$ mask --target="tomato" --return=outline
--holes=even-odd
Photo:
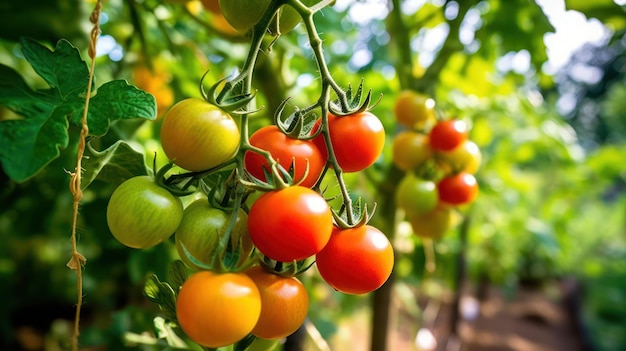
[[[397,96],[394,107],[394,114],[398,122],[406,127],[414,129],[420,130],[430,124],[433,124],[436,120],[435,101],[429,97],[411,90],[403,90]]]
[[[401,181],[396,190],[396,203],[398,207],[402,209],[408,214],[417,214],[430,211],[435,208],[439,200],[439,197],[436,184],[432,181],[418,178],[409,172]]]
[[[338,291],[349,294],[364,294],[377,289],[387,280],[392,271],[394,263],[394,255],[392,246],[385,234],[373,226],[364,225],[355,228],[345,229],[334,228],[330,241],[316,256],[317,268],[323,279],[332,287]]]
[[[161,129],[161,144],[166,155],[177,165],[189,171],[203,171],[219,165],[231,159],[238,151],[240,139],[240,134],[237,124],[229,114],[199,98],[189,98],[179,102],[170,109],[165,116]]]
[[[328,125],[331,142],[337,162],[343,171],[348,172],[356,172],[364,169],[373,164],[382,152],[385,140],[385,130],[380,120],[373,114],[369,112],[362,112],[351,115],[339,117],[332,115],[328,116]],[[323,135],[319,134],[314,140],[324,155],[328,155]],[[313,132],[320,128],[321,120],[319,120],[314,127]]]
[[[219,0],[219,4],[223,14],[232,27],[241,32],[248,32],[261,19],[263,14],[269,6],[270,0]],[[300,16],[295,9],[287,5],[282,5],[279,10],[279,14],[278,22],[281,34],[291,31],[301,20]],[[303,0],[303,3],[308,6],[315,4],[322,0]]]
[[[472,174],[476,173],[482,161],[482,154],[478,146],[472,140],[466,140],[462,145],[450,151],[444,152],[438,152],[436,155],[436,160],[439,167],[446,172],[451,173],[460,172],[464,172]]]
[[[429,138],[432,149],[438,151],[449,151],[453,150],[459,146],[465,141],[467,140],[468,134],[468,128],[466,123],[461,120],[445,120],[437,123],[431,130],[429,134]]]
[[[421,238],[430,239],[439,239],[453,226],[453,216],[452,209],[447,206],[438,206],[429,212],[417,214],[407,214],[407,218],[411,225],[414,233]]]
[[[392,159],[395,165],[400,169],[407,171],[411,171],[424,164],[432,155],[432,151],[430,147],[427,135],[411,131],[402,131],[396,135],[393,141],[392,152]]]
[[[251,332],[258,320],[261,312],[261,299],[259,291],[252,279],[242,273],[228,273],[220,274],[209,271],[203,271],[192,274],[182,286],[178,294],[176,304],[176,312],[178,323],[188,337],[202,346],[214,348],[230,345],[240,340]]]
[[[437,186],[439,193],[440,201],[446,204],[456,206],[470,203],[475,199],[479,191],[479,187],[475,177],[471,174],[463,172],[446,177],[440,180]]]
[[[181,259],[190,267],[196,269],[201,269],[195,260],[204,265],[209,265],[217,247],[220,239],[225,233],[230,224],[231,218],[231,214],[217,208],[212,207],[206,198],[201,198],[191,203],[184,209],[183,218],[175,234],[176,248]],[[231,237],[232,247],[237,247],[240,240],[247,238],[249,248],[252,245],[247,234],[247,215],[244,211],[240,209],[236,220],[231,231]]]
[[[215,14],[221,14],[221,11],[218,0],[201,0],[202,4],[206,10],[207,10]]]
[[[245,272],[255,283],[259,289],[261,300],[261,313],[258,321],[252,332],[253,335],[266,339],[278,339],[286,337],[295,332],[302,324],[307,316],[309,304],[309,299],[308,294],[303,284],[296,277],[285,277],[268,272],[259,265]]]
[[[311,140],[301,140],[292,138],[281,132],[277,126],[273,125],[269,125],[261,128],[250,136],[250,144],[259,148],[270,152],[275,160],[285,169],[288,171],[295,161],[295,169],[294,180],[300,180],[304,175],[308,165],[308,173],[306,177],[300,185],[308,187],[312,187],[316,182],[320,176],[325,166],[325,159],[317,146]],[[254,177],[261,180],[266,181],[265,175],[263,169],[269,169],[269,165],[263,156],[255,152],[247,151],[244,157],[244,161],[245,169]]]
[[[274,260],[282,262],[289,262],[306,259],[320,251],[326,244],[330,237],[333,225],[332,213],[325,199],[319,194],[311,189],[300,186],[292,186],[287,188],[268,192],[259,197],[251,207],[248,216],[248,231],[253,243],[261,253]]]
[[[121,243],[132,248],[143,249],[152,247],[169,238],[177,228],[183,218],[183,207],[181,201],[167,190],[159,186],[149,176],[136,176],[125,181],[116,188],[112,194],[108,204],[106,213],[108,226],[113,236]]]

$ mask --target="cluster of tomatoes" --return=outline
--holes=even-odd
[[[264,339],[275,340],[291,335],[303,322],[308,312],[309,297],[302,283],[294,275],[303,270],[276,270],[277,266],[311,267],[305,263],[314,259],[320,276],[335,290],[349,294],[364,294],[379,288],[391,274],[394,258],[392,246],[385,234],[367,223],[367,216],[347,218],[344,211],[334,211],[319,189],[327,170],[357,172],[373,164],[382,152],[385,136],[382,122],[368,110],[341,116],[329,114],[326,121],[316,120],[305,137],[292,137],[275,125],[261,127],[248,138],[240,134],[239,122],[228,113],[203,99],[189,97],[171,107],[162,119],[160,139],[163,150],[171,162],[189,173],[181,174],[192,179],[209,175],[215,170],[232,170],[229,177],[213,185],[206,183],[196,188],[197,196],[184,207],[180,194],[164,176],[171,166],[162,168],[155,177],[139,176],[125,180],[112,194],[107,209],[107,221],[112,235],[124,245],[139,249],[149,248],[169,239],[174,234],[175,245],[181,259],[193,272],[177,291],[176,312],[178,325],[191,340],[206,347],[220,347],[235,343],[248,335]],[[212,191],[210,186],[231,191]],[[257,196],[242,196],[261,193]]]
[[[404,210],[407,220],[411,223],[414,233],[422,238],[439,239],[454,223],[453,209],[473,203],[478,194],[479,187],[474,175],[480,166],[482,156],[479,148],[472,140],[468,139],[468,125],[461,119],[437,119],[434,100],[415,91],[405,90],[398,95],[394,111],[396,119],[405,129],[397,134],[393,142],[393,163],[406,173],[397,189],[396,198],[398,207]]]

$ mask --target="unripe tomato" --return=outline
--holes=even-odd
[[[427,96],[411,90],[403,90],[398,95],[394,107],[394,114],[398,122],[406,127],[413,129],[420,130],[429,124],[433,124],[436,120],[435,101]]]
[[[191,203],[184,209],[183,218],[175,234],[175,238],[176,248],[182,261],[186,263],[189,267],[197,270],[201,269],[194,260],[204,265],[209,265],[217,247],[220,239],[225,233],[230,223],[232,214],[227,213],[220,209],[212,207],[206,198],[201,198]],[[242,239],[247,240],[249,248],[252,245],[247,232],[247,214],[240,208],[238,214],[230,234],[231,238],[231,248],[237,247]]]
[[[269,5],[270,0],[219,0],[220,7],[224,16],[233,28],[240,32],[247,32],[261,19],[263,14]],[[284,5],[279,10],[280,14],[278,22],[281,35],[290,31],[302,20],[297,11],[290,6]],[[303,3],[308,6],[318,3],[321,0],[303,0]]]
[[[462,145],[450,151],[444,152],[437,152],[436,157],[437,165],[443,170],[448,173],[463,172],[474,174],[476,173],[482,161],[482,154],[479,147],[471,140],[466,140]]]
[[[447,206],[437,206],[436,208],[428,212],[417,214],[407,214],[407,218],[411,225],[415,234],[416,235],[422,238],[435,240],[442,237],[454,223],[452,209]]]
[[[252,332],[253,335],[266,339],[274,340],[286,337],[295,332],[302,324],[307,316],[309,304],[309,299],[308,294],[303,284],[296,277],[285,277],[268,272],[259,265],[245,272],[255,283],[259,289],[261,300],[261,313],[258,321]]]
[[[294,179],[298,180],[302,179],[308,166],[308,173],[306,177],[300,185],[307,187],[312,187],[316,182],[320,176],[325,166],[325,159],[317,146],[310,140],[301,140],[292,138],[281,132],[277,126],[273,125],[269,125],[261,128],[252,134],[250,138],[250,144],[264,150],[269,151],[272,156],[285,170],[289,170],[293,163],[295,163],[295,168]],[[263,169],[269,170],[269,165],[263,156],[255,152],[247,151],[244,157],[244,162],[245,168],[252,176],[263,181],[266,181],[265,175]]]
[[[446,120],[442,121],[439,121],[431,130],[429,134],[429,139],[431,148],[436,151],[451,151],[458,147],[467,140],[468,134],[468,128],[466,123],[461,120]]]
[[[411,131],[402,131],[396,135],[393,141],[392,152],[392,159],[395,165],[400,169],[407,171],[411,171],[424,164],[426,161],[432,157],[432,151],[430,147],[427,135]]]
[[[253,243],[261,253],[274,260],[282,262],[291,262],[305,259],[319,252],[327,243],[330,237],[333,225],[332,213],[329,206],[324,198],[312,189],[300,186],[292,186],[284,189],[267,192],[257,199],[250,209],[248,216],[248,231]]]
[[[394,263],[394,255],[392,246],[386,235],[376,228],[369,225],[365,225],[348,229],[341,229],[334,227],[330,241],[316,256],[316,262],[318,270],[323,279],[332,287],[338,291],[348,294],[364,294],[377,289],[387,280],[392,271]]]
[[[385,132],[384,127],[378,117],[368,111],[340,117],[332,115],[328,115],[328,125],[331,142],[338,164],[344,172],[358,172],[372,165],[378,158],[382,152],[385,141]],[[314,140],[324,155],[328,155],[328,151],[322,134],[319,134]],[[321,120],[319,120],[313,128],[314,132],[320,128]]]
[[[462,172],[457,174],[446,177],[440,180],[437,186],[439,192],[440,202],[454,206],[467,204],[473,201],[476,197],[478,195],[479,187],[475,177],[471,174]]]
[[[166,154],[175,164],[189,171],[203,171],[219,165],[231,159],[238,151],[240,139],[240,133],[237,124],[229,114],[199,98],[189,98],[179,102],[170,109],[165,116],[161,129],[161,143]]]
[[[157,185],[152,178],[145,176],[137,176],[127,180],[117,187],[112,194],[107,207],[107,221],[110,231],[117,240],[128,247],[140,249],[148,248],[156,245],[170,237],[177,228],[183,218],[183,207],[181,201],[167,190]]]
[[[253,280],[243,273],[228,273],[220,274],[209,271],[201,271],[190,276],[182,286],[178,294],[176,304],[176,312],[178,323],[187,336],[195,342],[205,347],[216,348],[230,345],[240,340],[250,333],[258,321],[261,311],[261,299],[259,291]]]
[[[432,181],[418,178],[409,172],[401,181],[396,190],[396,203],[398,207],[404,210],[407,214],[418,214],[428,212],[435,208],[439,200],[437,185]]]

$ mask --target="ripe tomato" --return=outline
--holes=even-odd
[[[302,324],[307,316],[309,304],[309,299],[308,294],[303,284],[296,277],[285,277],[268,272],[259,265],[245,272],[255,283],[259,289],[261,300],[261,313],[258,321],[251,333],[255,336],[271,340],[283,338],[295,332]]]
[[[463,144],[451,151],[443,152],[437,152],[436,157],[437,165],[443,170],[448,173],[463,172],[474,174],[476,173],[482,161],[482,154],[478,146],[472,140],[466,140]]]
[[[293,163],[295,163],[295,168],[294,179],[299,180],[304,176],[308,163],[308,173],[306,177],[300,185],[308,187],[312,187],[318,179],[324,169],[325,163],[325,159],[317,146],[311,140],[301,140],[292,138],[281,132],[277,126],[273,125],[269,125],[261,128],[250,136],[250,144],[259,148],[270,152],[275,160],[288,171]],[[244,165],[246,170],[254,177],[261,180],[266,181],[263,169],[265,168],[269,170],[269,165],[263,156],[254,152],[246,151],[244,158]]]
[[[435,101],[427,96],[411,90],[403,90],[397,96],[394,107],[394,114],[398,122],[408,128],[420,130],[429,124],[433,124],[436,120]]]
[[[274,260],[282,262],[289,262],[306,259],[320,251],[327,243],[331,235],[333,218],[330,207],[322,196],[311,189],[300,186],[294,186],[283,189],[267,192],[256,200],[250,209],[248,216],[248,231],[253,243],[261,253]]]
[[[328,123],[330,137],[333,149],[338,163],[342,170],[346,172],[356,172],[364,169],[373,164],[382,152],[385,140],[385,130],[380,120],[373,114],[369,112],[362,112],[351,115],[339,117],[332,115],[328,116]],[[327,158],[328,153],[322,133],[313,140]],[[316,131],[321,126],[321,120],[319,120],[314,127],[313,131]]]
[[[270,0],[219,0],[219,4],[224,16],[230,24],[239,32],[248,32],[261,18],[263,14],[268,7]],[[290,6],[284,5],[279,10],[280,14],[278,21],[281,35],[290,31],[302,20],[297,11]],[[308,6],[318,3],[321,0],[303,0],[303,3]]]
[[[181,201],[167,190],[159,186],[149,176],[138,176],[128,179],[116,188],[112,194],[107,207],[107,221],[110,231],[117,240],[128,247],[140,249],[148,248],[156,245],[170,237],[177,228],[183,218],[183,207]]]
[[[325,281],[336,290],[349,294],[364,294],[377,289],[387,280],[392,271],[394,263],[394,256],[393,249],[386,235],[373,226],[365,225],[359,227],[347,229],[341,229],[334,227],[330,241],[316,256],[317,267],[320,274]]]
[[[230,345],[240,340],[251,332],[258,320],[261,312],[261,299],[259,291],[254,282],[246,275],[242,273],[228,273],[220,274],[209,271],[203,271],[192,274],[182,286],[178,294],[176,305],[176,312],[178,323],[188,337],[202,346],[214,348]]]
[[[430,147],[427,135],[411,131],[402,131],[396,135],[393,141],[392,152],[392,159],[395,165],[400,169],[407,171],[411,171],[423,164],[432,156],[432,151]]]
[[[468,138],[468,128],[466,123],[461,120],[445,120],[437,123],[431,130],[429,134],[429,138],[432,149],[438,151],[449,151],[453,150],[462,144]]]
[[[462,172],[457,174],[446,177],[440,180],[437,186],[439,193],[440,201],[443,203],[455,206],[471,203],[476,197],[480,188],[475,178],[472,174]]]
[[[419,214],[407,214],[407,218],[411,225],[415,234],[416,235],[422,238],[435,240],[441,238],[453,224],[453,216],[452,209],[447,206],[438,206],[431,211]]]
[[[418,178],[409,172],[401,181],[396,190],[396,203],[398,207],[402,209],[408,214],[416,214],[428,212],[435,208],[439,200],[439,197],[436,184],[432,181]]]
[[[183,218],[175,234],[176,248],[181,259],[184,262],[191,268],[199,270],[201,269],[195,261],[205,265],[209,265],[217,247],[220,239],[225,233],[230,223],[231,218],[231,214],[227,213],[220,209],[212,207],[206,198],[201,198],[191,203],[184,209]],[[241,238],[248,241],[248,246],[252,246],[247,231],[247,215],[244,211],[240,209],[236,220],[231,232],[231,247],[237,247]]]
[[[166,155],[177,165],[189,171],[203,171],[219,165],[231,159],[238,151],[240,139],[240,134],[237,124],[229,114],[199,98],[190,98],[181,101],[174,105],[166,114],[161,129],[161,144]]]

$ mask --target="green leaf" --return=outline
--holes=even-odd
[[[85,105],[85,96],[89,82],[89,71],[78,50],[65,40],[59,40],[53,51],[31,39],[21,39],[23,56],[33,68],[49,85],[50,89],[32,90],[19,73],[10,67],[0,65],[0,105],[7,107],[25,118],[0,122],[0,162],[6,174],[15,181],[22,182],[27,180],[60,155],[60,149],[67,147],[69,138],[68,131],[70,123],[80,127]],[[94,97],[90,100],[88,119],[90,135],[102,135],[106,133],[111,122],[120,119],[138,118],[154,119],[156,115],[156,102],[153,96],[123,81],[112,81],[101,86]]]
[[[174,287],[178,287],[182,286],[187,279],[188,275],[187,269],[182,260],[176,260],[171,263],[169,275],[170,275],[170,280]]]
[[[129,84],[123,80],[115,80],[106,83],[99,88],[96,95],[90,101],[88,119],[88,123],[91,135],[100,135],[105,134],[111,121],[119,119],[127,119],[136,118],[155,119],[157,110],[155,97]],[[80,125],[80,117],[79,117],[73,122]]]
[[[58,41],[54,50],[52,51],[32,39],[23,38],[21,41],[23,55],[37,73],[53,88],[55,88],[59,98],[64,101],[75,99],[80,100],[84,98],[89,78],[89,71],[85,63],[81,58],[78,50],[65,40]]]
[[[81,188],[85,189],[96,179],[115,184],[120,184],[125,180],[136,176],[147,175],[148,171],[144,162],[144,155],[136,151],[126,142],[120,140],[105,150],[101,151],[95,150],[89,142],[85,151],[85,158],[82,164],[84,171],[82,177]]]
[[[167,345],[172,347],[176,349],[188,350],[189,348],[185,342],[177,335],[172,327],[171,323],[168,323],[164,318],[160,317],[156,317],[154,320],[155,333],[159,339],[164,339],[167,343]]]
[[[144,286],[144,293],[147,298],[154,303],[158,304],[166,319],[176,321],[176,296],[174,291],[170,285],[166,282],[161,282],[155,274],[153,274],[148,277]]]

